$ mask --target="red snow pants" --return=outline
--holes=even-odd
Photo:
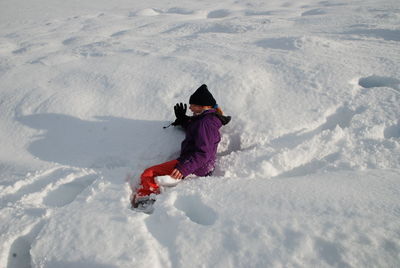
[[[153,193],[155,194],[159,194],[160,192],[159,185],[155,182],[154,178],[158,176],[170,175],[175,168],[176,166],[179,162],[178,160],[173,160],[164,163],[147,168],[141,175],[141,181],[137,191],[137,195],[140,196],[145,196],[149,195]]]

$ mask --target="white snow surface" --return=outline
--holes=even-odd
[[[171,176],[167,175],[165,176],[159,176],[155,177],[155,182],[160,186],[172,187],[177,185],[182,180],[172,178]],[[189,176],[188,177],[189,179]]]
[[[0,268],[52,267],[104,268],[129,267],[400,267],[400,2],[396,0],[331,0],[269,1],[153,0],[143,1],[69,0],[1,0],[0,8]],[[232,116],[232,121],[221,129],[222,139],[218,149],[217,167],[212,177],[186,179],[157,196],[154,213],[149,215],[131,210],[129,203],[131,191],[145,167],[174,159],[178,155],[184,135],[178,128],[161,128],[174,120],[173,104],[186,101],[202,83],[206,83],[225,113]]]

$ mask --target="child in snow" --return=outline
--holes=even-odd
[[[133,195],[131,202],[133,208],[140,208],[144,209],[156,201],[150,196],[153,194],[160,194],[159,186],[155,179],[156,177],[168,175],[178,181],[191,174],[198,176],[209,176],[213,171],[215,166],[217,147],[220,140],[220,135],[219,130],[222,125],[226,125],[230,120],[230,116],[224,116],[206,85],[202,84],[190,97],[189,102],[189,109],[193,112],[193,116],[190,117],[186,115],[187,105],[180,104],[176,104],[174,108],[176,119],[172,125],[177,126],[179,125],[183,127],[186,133],[185,138],[181,145],[180,158],[147,168],[141,175],[139,187]]]

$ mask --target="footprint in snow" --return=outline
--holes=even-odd
[[[314,248],[316,252],[319,256],[321,260],[325,261],[329,266],[340,267],[350,267],[350,265],[343,260],[343,258],[342,253],[343,255],[341,244],[328,241],[324,239],[316,237],[314,243]]]
[[[184,212],[189,219],[194,222],[201,225],[206,225],[206,226],[214,224],[216,221],[218,216],[216,212],[210,207],[203,203],[200,197],[196,196],[180,196],[175,202],[175,207],[180,210]]]
[[[268,16],[273,15],[278,12],[276,11],[266,11],[250,10],[246,10],[244,13],[245,16]]]
[[[26,179],[19,181],[16,185],[7,187],[2,193],[0,201],[0,204],[14,203],[25,199],[30,196],[39,195],[44,192],[48,191],[46,188],[53,183],[61,179],[71,175],[74,171],[70,169],[56,168],[52,169],[32,175],[28,175]]]
[[[87,187],[93,183],[96,178],[96,175],[88,175],[83,177],[77,178],[70,182],[65,184],[60,185],[59,187],[52,191],[47,194],[43,201],[44,204],[49,206],[56,207],[61,207],[66,205],[74,201],[80,193],[84,191]]]
[[[224,9],[219,9],[221,10],[215,10],[208,13],[207,18],[223,18],[228,16],[232,13],[228,10]]]
[[[359,79],[359,85],[364,88],[371,88],[384,87],[388,87],[400,92],[400,80],[395,78],[383,76],[373,75],[372,76],[364,77]]]
[[[321,5],[327,7],[343,6],[345,6],[348,4],[344,3],[340,3],[342,2],[337,3],[333,3],[330,1],[322,1],[318,3]]]
[[[302,13],[301,16],[308,16],[323,15],[328,13],[325,10],[321,9],[317,8],[319,9],[313,9]]]
[[[384,136],[386,139],[395,138],[400,138],[400,119],[397,124],[387,127],[384,131]]]
[[[293,252],[299,248],[300,248],[302,244],[304,241],[304,234],[301,232],[288,228],[284,230],[284,238],[283,243],[288,250],[292,252]]]
[[[28,234],[21,236],[14,240],[10,247],[8,259],[7,264],[7,268],[28,268],[32,267],[31,264],[31,255],[30,251],[33,243],[45,224],[44,220],[40,222],[33,226],[33,227]]]
[[[95,42],[77,47],[78,48],[73,49],[74,54],[76,54],[83,57],[103,57],[108,55],[108,51],[111,46],[112,45],[107,42],[103,41],[97,41],[99,42]]]
[[[359,39],[365,37],[370,38],[370,37],[374,38],[381,39],[388,41],[396,41],[396,42],[400,41],[400,30],[386,29],[371,29],[367,27],[372,27],[369,25],[365,25],[361,24],[361,25],[354,25],[350,28],[352,28],[356,27],[356,29],[351,29],[348,31],[342,32],[342,34],[354,36],[352,37],[355,38]],[[357,29],[357,26],[358,26],[362,27]]]
[[[78,37],[71,37],[69,38],[68,38],[63,41],[62,42],[63,45],[68,45],[72,44],[78,40]]]
[[[257,41],[255,44],[260,47],[265,48],[285,50],[292,51],[297,50],[303,47],[303,45],[304,41],[302,39],[294,37],[284,37],[280,38],[270,38]]]
[[[121,31],[116,32],[112,34],[111,33],[111,37],[117,37],[122,36],[128,33],[128,30],[123,30]]]
[[[48,43],[44,42],[41,42],[37,43],[28,43],[24,46],[11,52],[15,55],[19,55],[24,54],[28,52],[30,52],[35,49],[42,48],[48,45]]]
[[[22,47],[22,48],[12,51],[12,53],[17,55],[18,54],[22,54],[28,51],[28,47]]]
[[[10,33],[3,36],[6,38],[12,39],[17,38],[20,36],[17,32],[13,32],[15,33]]]
[[[188,15],[194,14],[194,11],[189,9],[183,8],[176,7],[168,9],[167,13],[173,14]]]

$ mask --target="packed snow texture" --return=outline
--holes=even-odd
[[[0,7],[0,268],[53,267],[302,267],[400,267],[400,2],[396,0],[260,1],[189,1],[141,1],[119,0],[114,1],[2,0]],[[177,128],[162,128],[174,120],[173,104],[186,101],[202,83],[206,83],[225,113],[232,116],[232,121],[222,129],[216,169],[212,177],[185,179],[157,196],[153,215],[131,211],[129,198],[144,168],[176,158],[185,134]]]

